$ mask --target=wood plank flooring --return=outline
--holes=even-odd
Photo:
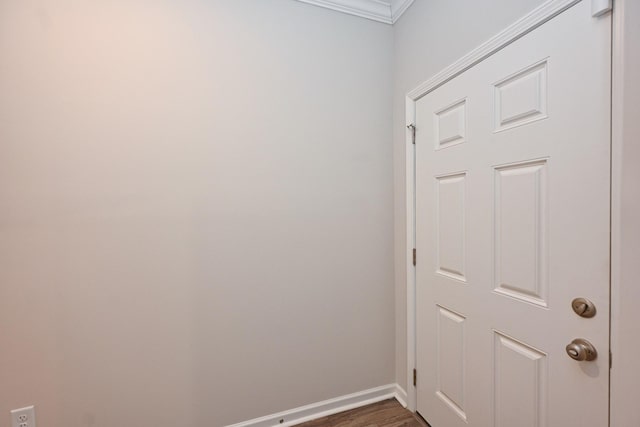
[[[428,427],[428,425],[409,411],[401,406],[396,399],[390,399],[352,410],[297,425],[296,427]]]

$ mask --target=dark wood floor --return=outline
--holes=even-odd
[[[409,411],[401,406],[396,399],[391,399],[349,411],[333,415],[298,425],[297,427],[427,427],[429,426]]]

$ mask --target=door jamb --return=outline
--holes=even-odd
[[[635,307],[640,299],[640,288],[637,283],[640,272],[637,256],[640,246],[640,192],[637,188],[640,181],[640,148],[637,140],[640,135],[640,123],[637,119],[637,106],[640,102],[640,84],[636,78],[640,70],[640,32],[636,24],[640,18],[640,5],[634,0],[615,0],[613,21],[612,56],[612,134],[611,245],[611,350],[613,354],[612,367],[610,371],[610,427],[622,427],[640,424],[640,408],[635,397],[640,374],[637,364],[637,355],[640,350],[640,344],[637,339],[637,325],[640,321],[640,314]]]

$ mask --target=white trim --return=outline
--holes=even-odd
[[[407,305],[406,309],[407,315],[407,387],[408,391],[407,396],[408,409],[415,412],[417,408],[417,391],[413,383],[413,370],[416,366],[416,269],[412,261],[412,253],[415,246],[415,230],[416,226],[415,219],[415,146],[413,142],[413,136],[410,130],[406,128],[405,148],[406,158],[406,238],[407,246],[406,251],[407,291],[406,289]],[[408,126],[415,123],[415,116],[416,102],[407,97],[406,102],[405,125]]]
[[[415,0],[392,0],[391,5],[391,20],[394,24],[404,13]]]
[[[407,394],[405,390],[398,384],[395,384],[395,389],[394,396],[397,401],[405,408],[407,408]]]
[[[407,97],[413,100],[417,100],[435,89],[513,42],[551,19],[582,0],[549,0],[523,17],[446,68],[408,93]]]
[[[319,402],[274,414],[227,426],[228,427],[271,427],[280,426],[284,427],[291,426],[338,413],[385,400],[395,398],[405,407],[406,393],[398,384],[389,384],[387,385],[378,387]],[[280,420],[284,420],[281,424]]]
[[[407,9],[412,4],[414,0],[323,0],[297,0],[302,2],[357,16],[368,19],[388,24],[393,24]]]
[[[353,15],[372,20],[388,24],[392,24],[391,13],[391,7],[389,3],[373,0],[297,0],[302,2]]]
[[[640,407],[637,402],[637,386],[640,376],[637,360],[640,344],[637,338],[637,326],[640,322],[640,314],[635,306],[640,299],[640,288],[637,284],[640,267],[637,262],[637,257],[640,239],[640,204],[637,187],[640,176],[638,165],[640,161],[640,148],[637,143],[640,127],[635,107],[640,101],[640,84],[636,80],[640,67],[640,57],[637,53],[640,46],[637,23],[640,16],[640,7],[635,0],[615,0],[613,13],[612,86],[612,182],[611,277],[611,350],[613,355],[610,388],[610,427],[640,426]]]
[[[406,124],[415,123],[415,112],[417,100],[484,60],[579,2],[582,0],[549,0],[438,73],[406,94],[406,108],[405,116]],[[415,243],[415,156],[411,136],[407,133],[406,148],[406,163],[405,167],[406,183],[407,265],[407,368],[408,408],[415,412],[417,407],[417,389],[412,385],[413,371],[417,364],[416,355],[416,270],[412,263],[411,253]]]

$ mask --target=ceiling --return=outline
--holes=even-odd
[[[412,4],[414,0],[297,0],[299,1],[323,7],[337,11],[389,24],[393,24],[406,10]]]

